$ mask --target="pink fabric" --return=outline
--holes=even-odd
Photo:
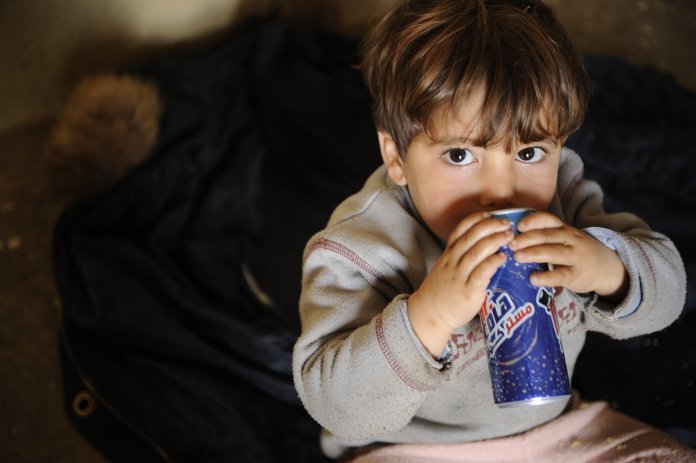
[[[350,463],[494,463],[546,462],[559,463],[609,462],[613,463],[632,462],[696,462],[696,451],[667,434],[610,408],[606,402],[582,402],[576,399],[573,408],[552,422],[518,435],[485,441],[456,444],[400,444],[378,447],[349,459]]]

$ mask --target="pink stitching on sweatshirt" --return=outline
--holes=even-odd
[[[343,245],[334,241],[325,239],[320,239],[309,248],[304,259],[306,260],[309,255],[316,249],[325,249],[336,253],[350,260],[363,270],[378,279],[383,279],[381,272],[372,266],[356,253],[350,249]]]
[[[317,249],[322,249],[334,252],[346,258],[355,264],[361,269],[374,277],[387,283],[388,282],[380,271],[371,265],[351,249],[341,244],[331,240],[325,239],[320,239],[311,245],[304,256],[305,261],[311,253]],[[384,333],[382,316],[380,313],[375,320],[375,330],[379,346],[393,371],[403,382],[413,389],[420,391],[431,391],[434,389],[412,379],[403,369],[400,365],[389,347]]]
[[[384,333],[382,316],[381,314],[376,317],[375,326],[376,333],[379,345],[389,364],[392,369],[403,382],[413,389],[421,391],[432,391],[433,389],[414,380],[405,372],[396,359],[388,346]]]

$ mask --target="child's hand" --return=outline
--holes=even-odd
[[[441,352],[452,330],[466,324],[473,319],[480,309],[485,297],[486,288],[492,276],[505,259],[504,253],[498,253],[499,248],[507,244],[514,237],[509,221],[505,219],[491,218],[490,213],[480,212],[471,215],[461,221],[451,233],[444,251],[420,286],[409,298],[408,314],[414,331],[426,348],[436,355]]]
[[[616,253],[602,243],[586,233],[562,222],[558,217],[546,212],[535,212],[522,219],[518,224],[519,235],[508,245],[515,253],[515,259],[519,262],[544,262],[549,264],[549,271],[536,273],[530,277],[533,284],[539,286],[562,286],[578,293],[595,292],[600,295],[615,300],[620,300],[626,293],[628,282],[628,275],[623,263]]]

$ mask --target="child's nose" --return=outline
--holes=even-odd
[[[513,206],[515,203],[515,173],[511,170],[499,170],[489,173],[483,180],[480,195],[481,206],[487,208],[491,207],[499,209]]]

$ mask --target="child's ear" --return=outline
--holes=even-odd
[[[392,136],[386,132],[378,130],[378,139],[382,158],[388,172],[388,174],[395,183],[403,187],[407,183],[402,159],[396,144]]]

